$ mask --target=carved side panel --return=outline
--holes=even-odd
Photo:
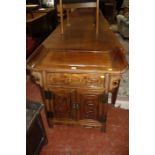
[[[119,86],[119,82],[121,79],[121,75],[111,75],[110,79],[110,83],[109,90],[111,91],[118,87]]]
[[[42,86],[42,76],[40,72],[35,72],[35,71],[30,74],[32,75],[34,82],[35,80],[35,83],[41,86]]]

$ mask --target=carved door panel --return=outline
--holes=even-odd
[[[101,97],[102,93],[99,91],[100,92],[92,91],[85,90],[81,90],[79,91],[78,92],[78,96],[79,96],[78,100],[80,101],[78,101],[80,105],[78,106],[80,107],[79,110],[80,110],[79,119],[93,119],[97,120],[99,117],[100,109]]]
[[[56,89],[58,88],[50,90],[52,92],[53,96],[53,107],[54,117],[57,118],[70,118],[71,108],[71,102],[70,95],[70,91],[63,89]]]

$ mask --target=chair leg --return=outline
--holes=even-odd
[[[98,34],[99,30],[99,0],[97,0],[96,3],[96,34]]]
[[[64,26],[63,21],[63,11],[62,0],[59,0],[60,10],[60,22],[61,26],[60,24],[61,30],[61,34],[65,33],[64,32],[63,24]]]

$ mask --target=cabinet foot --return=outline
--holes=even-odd
[[[106,132],[106,124],[104,124],[101,128],[101,132]]]

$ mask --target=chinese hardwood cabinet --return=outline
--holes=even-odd
[[[57,27],[55,31],[49,36],[27,61],[27,68],[30,72],[36,83],[40,85],[42,92],[49,122],[50,125],[57,124],[77,125],[89,127],[100,127],[104,130],[107,114],[107,106],[109,93],[112,93],[112,102],[115,102],[121,76],[128,67],[128,63],[126,61],[123,48],[109,28],[108,24],[102,15],[100,15],[99,35],[95,35],[94,16],[92,16],[94,10],[89,9],[89,10],[78,9],[70,14],[70,24],[64,24],[64,34],[60,35],[60,27]]]

